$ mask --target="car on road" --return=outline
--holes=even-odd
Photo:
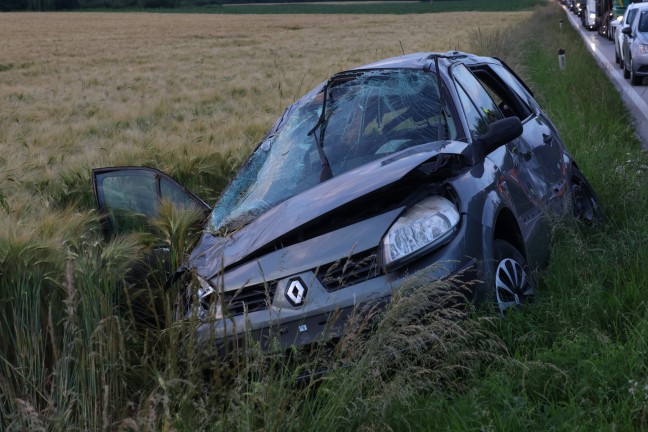
[[[630,4],[625,11],[622,19],[618,24],[618,29],[614,32],[615,54],[615,60],[623,70],[624,67],[623,57],[623,42],[626,36],[622,31],[625,28],[631,26],[638,9],[648,7],[648,3],[635,2]]]
[[[200,240],[170,281],[183,290],[182,315],[199,321],[197,334],[205,341],[215,337],[223,343],[250,336],[268,343],[269,337],[283,346],[308,344],[340,335],[348,315],[362,305],[384,304],[407,277],[422,271],[434,280],[451,277],[472,282],[469,295],[476,303],[488,302],[503,312],[528,300],[536,291],[534,270],[548,263],[552,226],[558,217],[577,218],[590,225],[603,216],[594,192],[566,148],[559,133],[526,86],[505,63],[497,59],[453,51],[445,53],[416,53],[383,60],[337,73],[292,104],[274,124],[226,188],[213,209],[164,174],[152,168],[128,167],[99,168],[93,171],[94,190],[100,211],[106,212],[109,233],[121,224],[124,210],[153,218],[162,200],[170,200],[182,207],[209,210]]]
[[[648,8],[643,7],[637,10],[635,18],[630,26],[623,29],[622,32],[625,36],[622,47],[623,51],[623,61],[624,77],[630,79],[631,85],[641,85],[644,77],[648,76]]]
[[[582,15],[581,14],[583,28],[584,27],[589,30],[595,30],[597,25],[597,19],[596,0],[585,0],[585,9]]]

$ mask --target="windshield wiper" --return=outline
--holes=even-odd
[[[323,98],[321,114],[315,126],[308,132],[307,136],[313,135],[315,139],[318,154],[321,164],[320,179],[320,183],[330,179],[333,175],[328,159],[324,151],[323,145],[326,126],[326,108],[328,97],[328,88],[332,81],[328,80],[323,89]],[[315,132],[319,127],[320,129],[319,137],[315,136]]]

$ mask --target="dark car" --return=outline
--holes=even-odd
[[[482,282],[470,285],[475,302],[491,301],[502,311],[525,301],[537,289],[532,271],[546,263],[549,256],[552,215],[569,215],[592,224],[601,213],[593,191],[565,147],[555,127],[543,112],[524,83],[501,60],[458,52],[408,54],[338,73],[291,105],[272,127],[220,197],[206,223],[200,241],[176,276],[194,274],[198,301],[188,306],[186,313],[202,321],[197,331],[206,339],[214,335],[222,339],[242,337],[245,332],[262,339],[271,327],[283,346],[307,344],[337,334],[344,325],[344,317],[359,305],[385,301],[406,277],[422,270],[439,279],[455,275]],[[117,167],[94,170],[94,182],[99,208],[112,214],[124,209],[154,216],[159,199],[170,199],[186,207],[207,208],[204,203],[163,174],[148,168]]]

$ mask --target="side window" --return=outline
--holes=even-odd
[[[648,14],[646,11],[642,11],[641,14],[638,25],[638,31],[642,33],[648,32]]]
[[[497,65],[485,65],[476,67],[473,71],[476,77],[486,89],[506,117],[516,116],[522,121],[530,116],[532,112],[527,102],[530,95],[525,90],[522,84],[508,71],[504,67]]]
[[[459,85],[457,89],[466,118],[470,131],[473,137],[479,136],[486,132],[487,124],[483,117],[480,115],[479,111],[469,97]]]
[[[489,94],[468,69],[463,64],[458,64],[453,69],[453,75],[458,84],[457,88],[471,132],[474,137],[481,135],[485,132],[488,125],[497,120],[504,118],[504,116]]]

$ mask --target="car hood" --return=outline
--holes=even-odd
[[[469,159],[469,145],[463,142],[443,141],[420,145],[369,163],[333,178],[286,200],[268,211],[247,225],[225,237],[220,237],[205,231],[193,251],[188,262],[184,267],[193,269],[204,278],[210,279],[223,271],[285,246],[285,240],[305,226],[315,224],[324,225],[328,224],[327,215],[340,208],[400,181],[421,167],[418,171],[423,175],[433,174],[436,165],[431,162],[438,160],[438,155],[453,154]]]

